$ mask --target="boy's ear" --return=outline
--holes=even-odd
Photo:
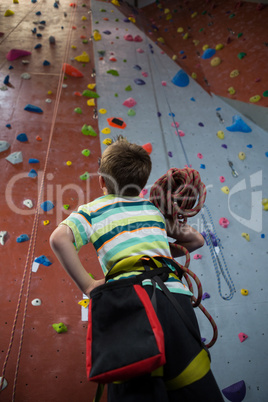
[[[107,190],[104,178],[100,175],[99,178],[99,183],[100,187],[103,191],[104,195],[107,194]]]

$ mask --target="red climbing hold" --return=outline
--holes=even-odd
[[[65,63],[63,63],[63,67],[62,68],[65,74],[66,74],[73,77],[83,77],[83,74],[77,69],[69,64]]]
[[[238,335],[240,342],[244,342],[248,337],[246,334],[241,332],[241,333],[238,334]]]
[[[8,61],[12,61],[20,57],[31,55],[31,52],[25,50],[17,49],[11,49],[6,55],[6,57]]]
[[[145,151],[146,149],[146,152],[150,155],[152,151],[152,145],[151,143],[147,143],[142,146],[142,147]]]

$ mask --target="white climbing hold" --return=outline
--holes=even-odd
[[[0,141],[0,152],[6,151],[10,146],[10,145],[7,141],[1,140]]]
[[[5,241],[5,236],[7,235],[7,231],[0,231],[0,244],[3,245],[4,245]]]
[[[6,379],[4,377],[2,386],[1,390],[4,390],[7,386],[8,384]],[[2,377],[0,377],[0,384],[2,380]]]
[[[28,60],[22,60],[22,64],[29,64],[31,62]]]
[[[15,164],[21,163],[23,161],[22,152],[18,151],[20,152],[15,152],[11,154],[8,157],[4,158],[10,162],[10,163]]]
[[[4,85],[0,87],[0,90],[3,91],[9,90],[7,89],[9,88],[5,85]]]
[[[40,299],[36,298],[37,299],[33,299],[31,303],[33,306],[41,306],[42,303]]]
[[[51,103],[53,101],[49,98],[48,98],[44,101],[47,103]]]
[[[29,199],[27,199],[23,201],[23,205],[27,206],[29,209],[33,208],[33,204],[31,200]]]
[[[21,76],[22,79],[29,80],[31,77],[32,76],[28,73],[22,73]]]

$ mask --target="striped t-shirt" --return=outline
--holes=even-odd
[[[78,252],[84,244],[91,242],[96,250],[101,266],[105,275],[111,267],[121,260],[130,256],[141,255],[164,258],[168,265],[168,260],[172,258],[167,237],[165,220],[162,214],[150,201],[137,197],[123,197],[112,194],[100,197],[89,203],[79,207],[77,212],[73,212],[60,224],[66,224],[72,231],[74,236],[76,248]],[[192,295],[186,286],[182,284],[178,278],[171,278],[167,281],[170,282],[170,291],[181,293]]]

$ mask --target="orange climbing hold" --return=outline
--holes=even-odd
[[[62,68],[65,74],[66,74],[73,77],[83,77],[83,74],[77,69],[69,64],[65,63],[63,63],[63,67]]]
[[[151,143],[147,143],[142,146],[142,147],[145,151],[146,149],[146,152],[150,155],[152,151],[152,145]]]

